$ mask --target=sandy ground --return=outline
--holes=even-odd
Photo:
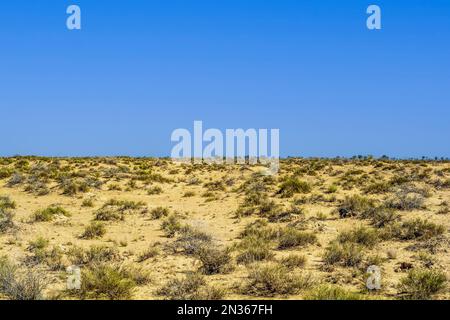
[[[46,290],[47,296],[55,296],[65,288],[66,274],[64,270],[51,271],[45,265],[27,266],[23,262],[30,254],[29,243],[39,237],[47,238],[51,246],[57,246],[64,252],[74,246],[86,248],[96,245],[114,246],[119,250],[122,262],[141,266],[151,274],[150,283],[134,288],[133,299],[163,299],[155,292],[169,280],[200,268],[200,262],[195,257],[180,253],[174,253],[163,248],[176,240],[166,237],[161,229],[161,219],[152,219],[148,213],[127,214],[124,221],[106,221],[107,232],[102,238],[89,240],[79,239],[84,229],[93,219],[95,213],[109,199],[140,201],[144,202],[148,212],[157,207],[165,207],[186,216],[183,222],[211,235],[216,247],[229,247],[240,242],[239,234],[247,224],[260,217],[254,216],[236,218],[236,211],[246,195],[236,190],[241,184],[252,179],[252,174],[263,169],[258,166],[248,167],[234,166],[214,168],[206,166],[191,172],[167,160],[164,166],[152,166],[152,171],[168,178],[170,182],[152,182],[148,184],[138,180],[131,189],[128,184],[137,166],[132,159],[115,159],[113,163],[100,161],[100,165],[91,166],[88,160],[76,163],[69,159],[57,160],[60,167],[68,166],[72,172],[86,171],[91,174],[98,173],[103,184],[100,189],[93,188],[73,195],[63,195],[56,179],[48,179],[49,193],[41,196],[25,191],[23,183],[12,187],[7,186],[10,176],[0,180],[0,196],[7,196],[17,204],[14,210],[15,229],[0,234],[0,255],[5,255],[24,269],[32,268],[44,273],[51,279],[51,284]],[[302,271],[311,273],[316,280],[323,283],[333,283],[356,292],[364,291],[364,274],[355,268],[338,266],[330,270],[323,270],[323,255],[326,247],[340,232],[364,225],[369,225],[367,221],[355,218],[340,219],[335,210],[345,195],[361,194],[359,182],[355,182],[347,191],[339,185],[333,196],[337,199],[329,202],[320,201],[300,204],[309,227],[318,237],[317,243],[303,247],[284,250],[273,249],[276,259],[294,253],[305,255],[308,261]],[[295,163],[282,163],[282,169],[267,195],[278,203],[288,206],[297,198],[314,194],[329,196],[325,191],[333,183],[339,184],[344,173],[355,169],[362,170],[375,180],[388,179],[395,174],[395,170],[380,170],[372,163],[351,161],[339,164],[331,163],[313,175],[301,173],[299,179],[309,182],[313,187],[309,194],[297,194],[287,198],[280,198],[276,193],[282,178],[294,174],[297,169],[307,166],[309,162]],[[417,257],[418,252],[406,249],[419,241],[390,240],[378,243],[374,248],[366,250],[367,255],[386,258],[388,251],[397,253],[395,258],[385,260],[381,265],[383,286],[377,296],[384,298],[396,298],[398,280],[405,276],[407,271],[396,271],[400,262],[412,263],[415,267],[421,265]],[[450,224],[449,214],[437,214],[444,201],[450,202],[450,188],[434,188],[423,179],[417,179],[414,183],[431,188],[431,195],[425,199],[426,209],[399,211],[402,219],[423,218],[445,227],[444,237],[448,236]],[[236,264],[235,269],[230,273],[207,276],[207,283],[226,289],[225,299],[252,299],[257,297],[242,294],[240,287],[245,283],[248,273],[248,266]],[[399,174],[418,172],[427,169],[432,173],[428,181],[439,178],[433,173],[444,170],[443,180],[450,177],[450,163],[392,163],[395,168],[408,168]],[[31,222],[33,212],[53,205],[61,206],[71,213],[70,217],[59,216],[49,222]],[[448,243],[442,243],[442,247],[433,255],[435,262],[432,267],[444,271],[450,280],[450,259]],[[216,198],[209,200],[203,195],[207,190],[205,183],[212,181],[225,181],[230,178],[234,183],[220,191],[214,191]],[[151,246],[162,248],[158,255],[143,262],[136,262],[137,256]],[[104,178],[105,170],[121,166],[128,167],[130,171]],[[271,297],[277,299],[302,299],[304,292],[294,294]],[[435,299],[449,299],[450,295],[447,289],[435,295]],[[162,189],[161,194],[149,195],[147,190],[156,186]],[[83,207],[82,202],[88,198],[93,199],[94,207]],[[13,162],[4,164],[0,168],[10,168],[17,171]],[[386,194],[366,195],[375,199],[385,199]],[[192,185],[187,182],[193,177],[200,180],[200,184]],[[117,184],[122,190],[107,190],[110,184]],[[31,159],[29,167],[39,163],[40,159]],[[283,227],[287,222],[270,224]],[[195,195],[188,197],[183,196],[189,191]],[[325,216],[317,220],[319,213]]]

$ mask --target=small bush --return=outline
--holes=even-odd
[[[141,253],[137,259],[137,262],[143,262],[151,258],[156,257],[159,253],[159,249],[156,247],[151,247]]]
[[[13,174],[13,170],[12,170],[8,168],[0,168],[0,180],[8,178]]]
[[[310,184],[309,183],[305,181],[301,181],[296,178],[289,178],[283,182],[280,187],[278,194],[282,197],[286,198],[291,197],[295,194],[298,193],[307,193],[311,192],[312,188]]]
[[[15,209],[16,207],[16,206],[15,202],[11,200],[8,196],[0,196],[0,210],[3,209]]]
[[[113,265],[105,264],[98,265],[95,265],[89,268],[84,268],[82,272],[82,278],[81,289],[74,292],[77,295],[82,299],[98,299],[121,300],[126,300],[132,298],[133,291],[136,286],[136,282],[132,278],[128,272],[122,268]]]
[[[202,272],[207,275],[209,275],[229,272],[231,269],[231,261],[232,259],[228,251],[229,250],[222,250],[214,248],[208,247],[204,247],[197,251],[197,258],[201,261],[202,265]]]
[[[157,195],[163,193],[163,189],[161,187],[157,186],[153,187],[147,190],[147,194],[150,195]]]
[[[195,273],[190,273],[183,279],[174,279],[170,281],[156,292],[158,295],[163,296],[170,300],[198,300],[200,297],[200,291],[202,287],[206,285],[205,279],[202,275]]]
[[[409,189],[401,189],[392,196],[385,201],[385,206],[389,208],[400,210],[407,211],[424,208],[424,203],[425,199],[423,194],[418,193],[414,192],[417,190],[412,191]]]
[[[164,232],[166,236],[170,238],[174,237],[177,232],[181,230],[182,226],[180,219],[177,215],[173,214],[172,214],[167,217],[167,218],[163,220],[161,224],[161,228]]]
[[[382,181],[381,182],[377,182],[370,184],[363,189],[364,192],[370,194],[379,194],[388,192],[392,187],[392,185],[390,182]]]
[[[349,291],[342,288],[338,286],[332,285],[322,285],[315,289],[314,289],[305,295],[304,299],[307,300],[323,300],[321,301],[328,300],[364,300],[364,297],[360,294]]]
[[[184,253],[189,255],[196,254],[202,249],[211,244],[212,239],[211,235],[199,230],[193,228],[189,226],[185,226],[180,229],[180,236],[176,241],[175,246],[182,249]]]
[[[84,207],[88,207],[90,208],[94,206],[94,202],[93,199],[89,198],[85,199],[84,199],[81,206]]]
[[[20,273],[16,266],[9,262],[7,258],[3,257],[0,257],[0,294],[12,300],[40,300],[44,299],[43,291],[44,291],[47,285],[46,279],[41,275],[29,270],[24,274]]]
[[[67,254],[71,262],[76,265],[88,265],[100,264],[108,262],[113,262],[119,260],[119,254],[117,248],[113,247],[103,246],[93,246],[86,250],[78,247],[71,247]]]
[[[49,222],[53,220],[56,216],[62,216],[69,217],[71,216],[69,212],[67,212],[64,208],[57,206],[50,206],[48,208],[36,211],[33,215],[32,217],[32,221],[35,222]]]
[[[278,249],[285,249],[294,247],[303,246],[316,243],[317,239],[316,235],[312,233],[299,231],[293,228],[289,227],[281,230],[281,234],[279,240]]]
[[[343,244],[333,243],[329,246],[328,246],[323,257],[325,265],[341,265],[347,267],[351,267],[358,266],[361,262],[363,258],[362,250],[360,246],[356,244],[352,243],[345,243]]]
[[[165,217],[169,215],[169,209],[167,208],[162,207],[158,207],[153,209],[152,209],[150,213],[151,217],[156,220],[157,219],[161,219],[159,218]]]
[[[195,192],[193,191],[186,191],[183,196],[183,197],[188,198],[186,197],[191,197],[195,196]]]
[[[288,256],[282,258],[280,262],[283,266],[290,270],[292,269],[304,267],[306,263],[306,257],[301,255],[298,255],[292,254]]]
[[[65,195],[69,196],[73,196],[79,193],[84,193],[89,191],[89,187],[87,183],[83,181],[82,182],[69,179],[63,179],[65,180],[61,181],[60,186],[62,189],[62,193]]]
[[[401,218],[400,217],[393,209],[381,207],[374,210],[373,211],[370,216],[371,223],[374,227],[379,228],[381,228],[393,223],[399,220]]]
[[[275,228],[268,227],[268,223],[264,220],[258,219],[251,223],[246,226],[244,230],[240,233],[240,237],[243,238],[249,237],[253,237],[266,240],[272,240],[278,237],[279,233],[278,230],[273,229]]]
[[[428,221],[418,218],[413,220],[407,221],[402,223],[401,227],[401,231],[400,238],[404,240],[408,240],[415,239],[423,240],[432,238],[442,234],[445,232],[445,227]]]
[[[421,300],[426,300],[430,299],[433,295],[440,292],[445,288],[447,279],[444,273],[440,271],[435,270],[421,269],[412,269],[405,278],[402,278],[399,285],[399,289],[402,299]]]
[[[104,224],[102,223],[96,222],[92,222],[91,224],[86,227],[82,235],[81,234],[81,238],[86,239],[91,239],[100,238],[104,236],[106,232],[106,228]]]
[[[141,209],[142,211],[145,207],[145,203],[132,201],[120,200],[111,199],[104,204],[95,214],[95,220],[100,221],[117,221],[124,220],[126,214],[133,213]]]
[[[14,227],[14,221],[13,223],[14,214],[9,210],[0,208],[0,233],[1,233],[5,232]]]
[[[346,196],[342,203],[338,208],[339,216],[342,218],[359,216],[363,216],[367,214],[371,210],[376,206],[373,200],[362,196],[356,195],[352,196]]]
[[[342,232],[338,235],[338,240],[341,244],[346,243],[353,243],[363,245],[370,248],[374,246],[379,240],[378,234],[375,230],[364,227],[360,227],[350,231]]]
[[[238,246],[241,251],[238,255],[236,259],[239,264],[248,264],[253,263],[258,261],[269,260],[273,258],[274,256],[270,249],[270,243],[266,239],[260,238],[253,236],[244,238]]]
[[[312,279],[308,276],[302,276],[294,274],[284,267],[280,265],[276,265],[268,264],[270,265],[256,266],[250,270],[246,284],[243,289],[243,293],[256,296],[269,297],[277,295],[289,295],[298,293],[300,290],[308,288],[312,285]]]

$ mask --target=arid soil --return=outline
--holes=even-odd
[[[343,299],[450,299],[447,281],[450,276],[450,161],[407,161],[367,158],[345,159],[284,159],[279,174],[270,176],[262,165],[203,165],[177,164],[168,159],[131,158],[59,158],[16,157],[0,159],[0,298],[7,299]],[[80,287],[67,288],[68,266],[81,270]],[[380,288],[369,290],[366,283],[376,284],[374,275],[366,273],[369,265],[380,268]]]

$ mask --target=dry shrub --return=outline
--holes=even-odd
[[[250,269],[248,276],[247,282],[243,288],[242,292],[245,294],[264,297],[271,297],[277,295],[287,295],[296,294],[301,290],[309,288],[314,283],[309,275],[301,275],[291,272],[280,264],[266,264],[264,265],[257,265]]]

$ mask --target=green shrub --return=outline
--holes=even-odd
[[[5,232],[14,227],[14,221],[13,223],[14,214],[9,210],[0,208],[0,233],[1,233]]]
[[[94,206],[94,202],[93,199],[89,198],[85,199],[84,199],[81,206],[84,207],[90,207],[90,208]]]
[[[288,269],[290,270],[292,269],[304,267],[306,263],[306,257],[302,255],[300,255],[291,254],[287,256],[282,258],[280,261],[281,265],[282,265]]]
[[[165,217],[169,215],[169,209],[167,208],[162,207],[158,207],[153,209],[152,209],[150,213],[151,217],[156,220],[157,219],[161,219],[159,218]]]
[[[294,247],[303,246],[316,243],[317,237],[314,233],[300,231],[293,228],[287,227],[289,228],[282,229],[280,233],[281,233],[279,240],[278,249],[285,249]]]
[[[270,227],[268,227],[268,223],[264,220],[259,219],[247,225],[244,230],[240,233],[240,238],[253,237],[258,238],[266,240],[272,240],[278,237],[278,231]]]
[[[106,231],[106,228],[104,224],[99,222],[91,222],[91,224],[86,227],[82,235],[81,234],[81,238],[86,239],[91,239],[100,238],[105,235]]]
[[[117,221],[124,220],[126,214],[134,213],[139,210],[145,210],[145,203],[132,201],[120,200],[111,199],[104,204],[95,214],[95,220],[100,221]]]
[[[199,249],[196,255],[199,260],[201,261],[202,265],[202,272],[207,275],[209,275],[229,272],[231,269],[231,261],[232,259],[228,251],[229,250],[222,250],[210,247],[204,247]]]
[[[270,243],[266,239],[260,238],[254,236],[250,236],[245,238],[239,243],[238,248],[240,252],[235,260],[240,264],[248,264],[259,261],[268,260],[272,259],[274,256],[270,249]]]
[[[361,262],[363,258],[362,250],[360,246],[356,244],[352,243],[348,243],[340,244],[332,242],[327,248],[323,257],[324,265],[340,265],[348,267],[358,266]]]
[[[212,239],[211,235],[204,232],[196,229],[189,226],[185,226],[180,229],[180,234],[175,243],[176,248],[180,248],[184,253],[189,255],[196,254],[202,249],[211,244]]]
[[[181,230],[182,226],[180,219],[177,215],[173,214],[172,214],[167,217],[167,218],[163,220],[161,224],[161,228],[164,232],[165,235],[170,238],[174,237],[177,232]]]
[[[423,269],[412,269],[405,278],[402,278],[399,285],[399,289],[402,299],[423,300],[430,299],[434,294],[438,293],[443,290],[446,286],[446,282],[447,280],[445,275],[442,271]]]
[[[291,197],[295,194],[298,193],[307,193],[311,192],[312,188],[310,184],[309,183],[305,181],[301,181],[296,178],[288,178],[282,183],[278,192],[277,193],[282,197],[286,198]]]
[[[48,222],[52,221],[55,217],[56,216],[62,216],[69,217],[71,216],[69,212],[67,212],[64,208],[57,206],[50,206],[48,208],[36,211],[33,215],[32,217],[32,221],[37,222]]]
[[[247,281],[243,289],[243,293],[245,294],[264,297],[271,297],[277,295],[284,295],[297,294],[300,290],[309,288],[312,284],[312,281],[309,275],[304,276],[298,275],[291,272],[283,266],[275,264],[270,264],[268,265],[259,265],[255,266],[250,270]]]
[[[147,190],[147,192],[148,195],[157,195],[163,193],[163,189],[161,187],[157,186],[154,187]]]
[[[381,228],[393,223],[399,220],[401,218],[400,217],[394,210],[389,208],[379,207],[372,211],[372,212],[369,218],[370,218],[371,222],[372,225],[377,228]]]
[[[388,192],[392,187],[392,185],[390,182],[382,181],[381,182],[377,182],[370,184],[364,188],[363,189],[364,192],[370,194],[379,194]]]
[[[94,265],[88,268],[84,268],[82,271],[82,280],[80,290],[73,292],[82,299],[98,299],[121,300],[131,299],[137,283],[132,278],[128,272],[118,266],[106,264],[101,264],[99,265]]]
[[[328,300],[365,300],[365,298],[360,294],[349,291],[338,286],[332,285],[322,285],[305,294],[304,300],[323,300],[321,301]]]
[[[16,206],[15,202],[11,200],[8,196],[0,196],[0,210],[3,209],[15,209],[16,207]]]
[[[143,262],[151,258],[156,257],[159,253],[159,249],[156,247],[151,247],[149,248],[140,254],[137,260],[137,262]]]
[[[337,240],[341,243],[353,243],[363,245],[370,248],[374,246],[379,240],[379,236],[376,230],[375,230],[361,226],[353,230],[349,231],[341,232],[338,236]]]
[[[103,246],[93,246],[86,250],[78,247],[73,247],[68,250],[67,254],[71,262],[76,265],[88,265],[100,264],[108,262],[113,262],[119,260],[119,254],[117,248],[113,247]]]
[[[0,257],[0,295],[12,300],[43,300],[44,296],[43,293],[48,283],[45,277],[33,271],[29,270],[24,274],[19,272],[18,268],[14,265],[5,257]]]
[[[366,216],[371,209],[372,211],[375,206],[375,202],[371,199],[358,195],[351,196],[346,196],[339,207],[338,206],[338,211],[341,218],[360,216]]]
[[[163,296],[170,300],[198,300],[201,298],[200,294],[202,287],[206,286],[206,281],[202,275],[195,273],[190,273],[183,279],[175,279],[171,280],[161,288],[157,292],[158,295]]]
[[[0,168],[0,180],[8,178],[13,174],[13,170],[8,168]]]
[[[432,238],[442,234],[445,232],[445,227],[441,225],[438,225],[432,222],[418,218],[408,221],[403,222],[401,226],[402,228],[400,238],[404,240],[408,240],[415,239],[423,240]]]

